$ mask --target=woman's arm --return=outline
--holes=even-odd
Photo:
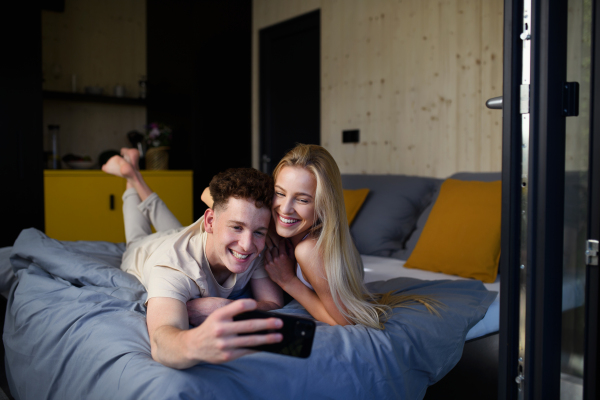
[[[262,311],[268,311],[281,308],[283,307],[283,295],[280,287],[273,282],[267,277],[256,279],[250,279],[250,283],[257,305],[256,309]],[[187,301],[186,306],[190,325],[197,326],[203,323],[214,311],[229,304],[234,301],[229,299],[216,297],[203,297]]]
[[[325,271],[323,258],[317,252],[316,245],[317,241],[311,238],[299,243],[295,250],[296,259],[301,268],[304,278],[313,286],[321,307],[340,325],[348,325],[352,323],[344,317],[344,316],[336,306],[327,281]],[[301,300],[297,299],[300,303],[304,305]]]
[[[282,289],[267,277],[256,279],[250,279],[250,283],[254,298],[257,302],[257,310],[264,311],[268,311],[282,308],[284,304]]]
[[[266,256],[265,268],[272,280],[294,298],[317,320],[332,325],[346,325],[350,324],[335,306],[326,280],[321,257],[312,257],[311,252],[315,251],[315,241],[309,240],[300,243],[295,251],[287,239],[284,245],[265,252]],[[298,279],[295,272],[296,262],[296,256],[298,258],[304,275],[316,291],[311,290]]]
[[[201,200],[211,209],[214,203],[213,199],[210,193],[210,191],[208,187],[206,187],[203,192],[201,196]]]
[[[189,300],[186,304],[187,311],[190,325],[194,326],[198,326],[204,322],[208,316],[209,316],[216,310],[229,304],[234,301],[229,299],[216,297],[207,297],[203,298],[201,297],[195,299]]]

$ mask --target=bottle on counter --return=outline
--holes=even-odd
[[[44,152],[46,159],[46,169],[61,169],[61,164],[59,152],[59,140],[60,126],[55,124],[49,124],[48,127],[46,137],[44,143]]]
[[[139,82],[139,98],[141,99],[145,99],[147,95],[147,83],[146,76],[142,76],[140,81]]]

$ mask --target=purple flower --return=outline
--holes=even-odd
[[[157,127],[153,127],[149,133],[149,137],[153,139],[158,138],[156,137],[160,136],[160,132],[158,128]]]
[[[163,145],[167,147],[172,139],[172,134],[171,129],[167,126],[154,122],[146,125],[146,129],[145,140],[149,148],[150,147],[157,147]]]

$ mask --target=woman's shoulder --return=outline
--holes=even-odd
[[[325,278],[326,275],[322,258],[317,247],[317,238],[311,235],[297,245],[295,249],[295,253],[296,259],[301,268],[303,275],[318,293],[323,293],[329,290],[327,282]]]
[[[314,250],[317,246],[317,238],[312,235],[313,234],[308,234],[301,242],[296,245],[296,251],[300,250],[301,252],[310,251]]]
[[[294,253],[298,261],[302,264],[302,261],[309,261],[314,256],[317,249],[317,238],[310,235],[296,245]]]

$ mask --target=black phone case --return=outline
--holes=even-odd
[[[303,358],[307,358],[310,356],[313,342],[316,325],[314,321],[309,319],[276,313],[260,311],[249,311],[232,317],[234,321],[253,319],[270,318],[280,318],[283,322],[283,327],[275,330],[267,330],[248,333],[244,335],[253,334],[280,333],[284,336],[282,342],[272,344],[250,347],[248,349],[263,351]]]

